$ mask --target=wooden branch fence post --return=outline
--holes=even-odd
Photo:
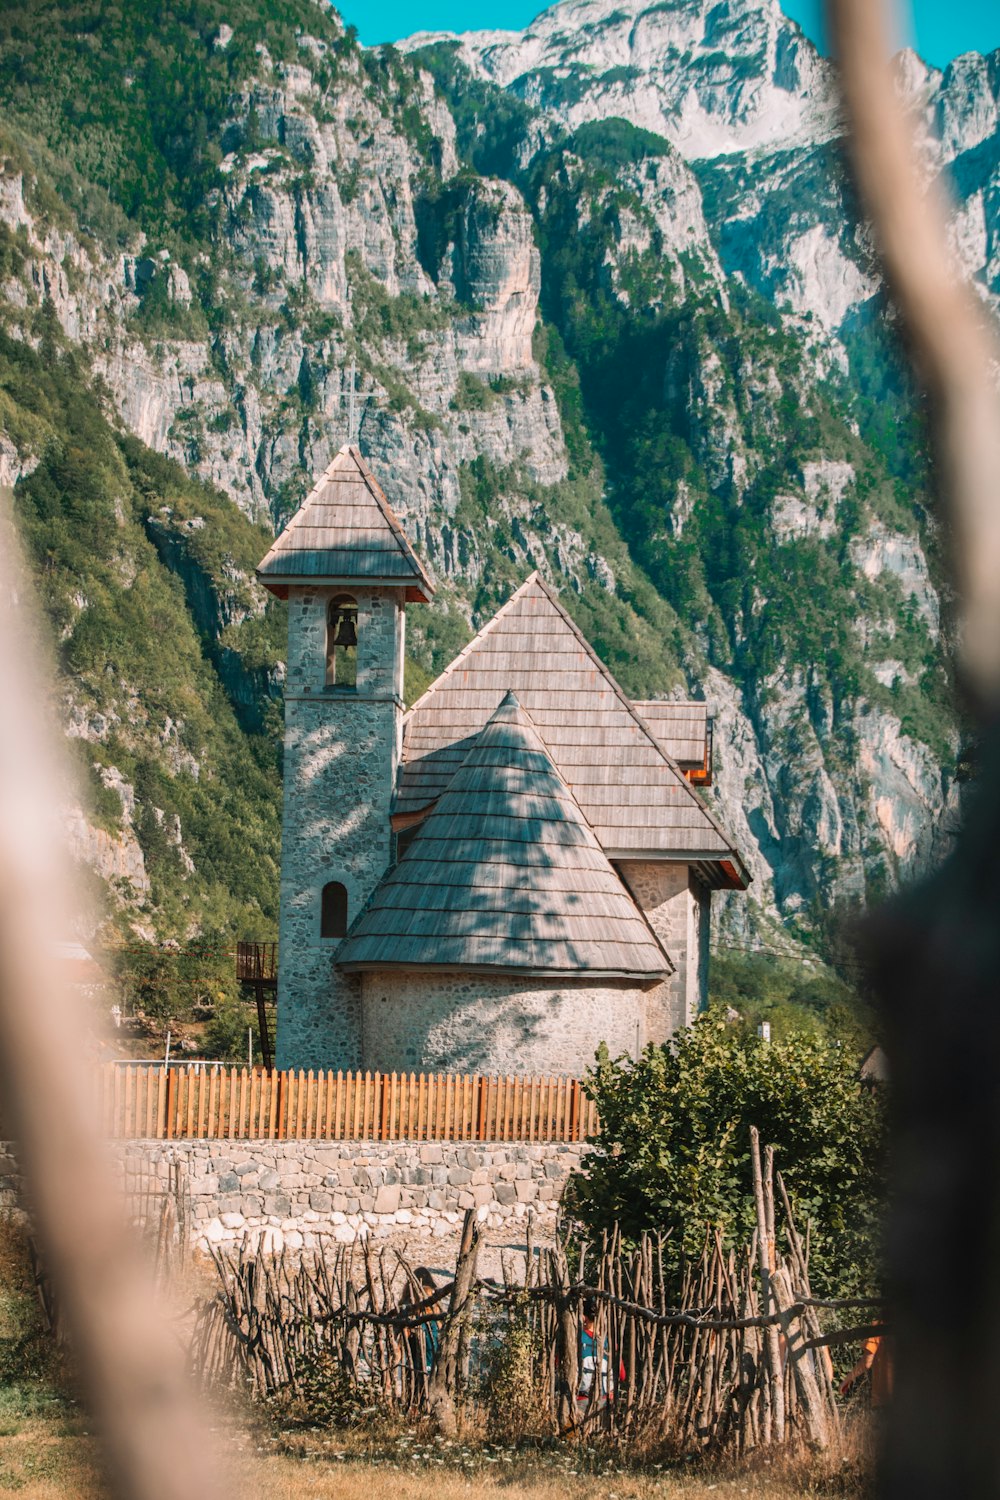
[[[475,1287],[480,1233],[475,1209],[468,1209],[464,1220],[450,1305],[442,1326],[436,1362],[428,1385],[428,1403],[430,1412],[443,1436],[453,1436],[457,1430],[456,1395],[459,1383],[464,1328],[472,1308]]]
[[[761,1311],[766,1316],[772,1309],[774,1299],[771,1281],[771,1255],[766,1194],[761,1159],[759,1133],[756,1127],[750,1129],[754,1200],[756,1209],[759,1269],[761,1289]],[[778,1326],[770,1323],[766,1329],[764,1341],[769,1378],[767,1389],[769,1397],[764,1414],[764,1443],[783,1443],[785,1435],[785,1416],[784,1383]]]
[[[550,1253],[551,1277],[557,1300],[556,1354],[557,1416],[559,1431],[563,1433],[570,1431],[577,1425],[577,1393],[579,1385],[579,1338],[577,1321],[570,1291],[570,1275],[564,1246],[557,1241]]]
[[[793,1259],[795,1274],[801,1295],[806,1299],[812,1298],[808,1269],[807,1251],[799,1237],[790,1201],[780,1172],[775,1175],[784,1210],[786,1231]],[[831,1434],[836,1435],[839,1430],[839,1412],[833,1378],[833,1367],[828,1347],[819,1346],[805,1354],[805,1358],[812,1358],[814,1371],[821,1390]],[[807,1342],[813,1344],[823,1337],[816,1308],[807,1306],[802,1315],[802,1327]]]

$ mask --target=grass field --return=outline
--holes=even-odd
[[[280,1439],[263,1452],[235,1439],[222,1439],[231,1452],[232,1493],[271,1500],[296,1500],[300,1496],[348,1500],[463,1500],[470,1495],[496,1495],[498,1500],[664,1500],[733,1500],[785,1500],[804,1495],[859,1495],[854,1484],[762,1469],[743,1473],[624,1473],[611,1468],[587,1474],[549,1455],[482,1458],[468,1468],[428,1444],[367,1460],[344,1451],[335,1437],[288,1443]],[[16,1494],[26,1500],[98,1500],[106,1494],[98,1470],[96,1446],[82,1418],[74,1412],[29,1415],[19,1422],[4,1421],[0,1447],[0,1494]]]

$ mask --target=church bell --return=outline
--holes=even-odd
[[[357,634],[356,623],[352,615],[342,614],[339,617],[334,637],[334,646],[339,647],[357,647]]]

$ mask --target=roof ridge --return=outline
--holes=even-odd
[[[524,581],[485,624],[479,630],[425,690],[423,694],[410,706],[404,717],[404,722],[433,695],[437,688],[445,682],[479,643],[483,639],[487,637],[520,597],[525,593],[532,584],[542,582],[540,572],[536,568]]]

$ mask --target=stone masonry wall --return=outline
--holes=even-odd
[[[709,894],[695,878],[689,866],[658,861],[622,861],[619,866],[622,876],[675,965],[675,973],[650,992],[648,1002],[649,1041],[659,1043],[665,1041],[678,1029],[691,1023],[705,1003],[707,996],[707,950],[709,911]]]
[[[257,1141],[116,1142],[113,1152],[127,1189],[146,1191],[157,1182],[167,1191],[173,1163],[183,1162],[189,1195],[191,1239],[199,1247],[248,1242],[267,1251],[315,1249],[325,1238],[348,1244],[360,1238],[404,1232],[425,1237],[451,1235],[468,1208],[476,1208],[487,1227],[497,1229],[534,1215],[551,1221],[569,1173],[579,1164],[586,1146],[557,1143],[342,1143]],[[19,1175],[9,1147],[0,1144],[0,1214],[17,1208],[19,1201]]]
[[[277,1066],[357,1068],[361,1063],[361,1007],[359,979],[338,973],[333,964],[339,941],[320,937],[321,890],[334,879],[347,888],[351,922],[388,866],[390,858],[390,802],[400,750],[402,702],[399,693],[402,652],[401,594],[391,589],[354,590],[358,607],[357,692],[325,692],[326,608],[332,590],[292,590],[289,605],[288,671],[285,698],[285,744],[280,907]]]
[[[647,991],[624,983],[602,985],[487,975],[381,970],[362,975],[364,1068],[383,1071],[437,1070],[507,1074],[553,1074],[578,1077],[593,1063],[598,1044],[606,1042],[612,1055],[637,1056],[647,1041]]]

